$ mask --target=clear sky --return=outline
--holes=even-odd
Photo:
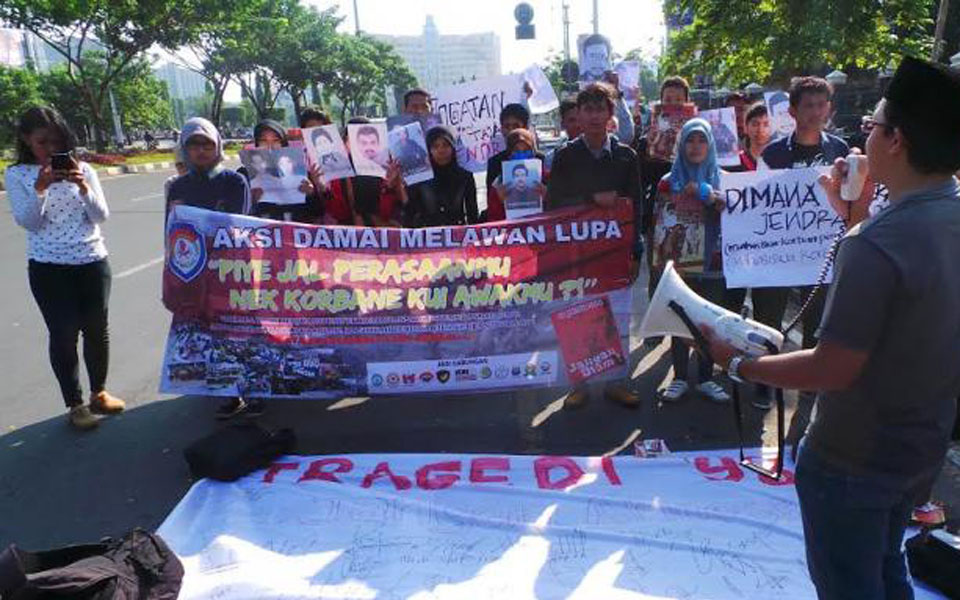
[[[518,0],[356,0],[360,16],[360,29],[371,34],[421,35],[427,14],[433,15],[439,34],[456,34],[490,32],[498,34],[501,44],[501,68],[504,73],[521,71],[532,63],[541,63],[552,51],[563,51],[562,0],[526,0],[534,9],[535,40],[516,40],[514,33],[516,22],[513,12]],[[599,0],[599,31],[611,39],[614,52],[622,55],[633,48],[643,47],[648,58],[659,55],[664,29],[661,3],[657,0]],[[571,55],[576,60],[576,40],[578,35],[592,33],[592,0],[567,0],[569,7]],[[346,17],[342,27],[345,32],[354,32],[353,0],[303,0],[322,9],[339,6],[339,13]]]

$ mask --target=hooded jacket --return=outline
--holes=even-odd
[[[237,172],[221,167],[224,157],[222,140],[216,127],[206,119],[196,117],[187,121],[182,129],[179,145],[188,172],[171,183],[167,191],[166,201],[168,211],[172,204],[182,204],[222,212],[237,214],[250,214],[250,195],[248,183],[244,177]],[[191,163],[187,147],[190,139],[196,137],[202,137],[215,143],[217,159],[214,167],[204,171]]]

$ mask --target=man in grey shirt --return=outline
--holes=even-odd
[[[804,525],[809,572],[821,599],[913,599],[913,590],[900,544],[916,497],[937,476],[945,454],[960,388],[960,184],[953,176],[960,164],[960,74],[913,58],[904,59],[868,126],[873,128],[865,144],[870,175],[889,189],[891,207],[867,219],[871,194],[867,185],[859,201],[848,203],[839,198],[840,183],[847,170],[846,160],[838,159],[831,176],[822,179],[835,210],[846,217],[851,230],[841,243],[816,348],[754,359],[741,356],[707,332],[712,356],[731,373],[731,377],[784,388],[819,391],[816,415],[802,443],[796,467],[796,486]]]

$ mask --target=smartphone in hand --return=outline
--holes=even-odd
[[[51,163],[51,167],[56,181],[63,181],[66,177],[68,172],[75,168],[75,161],[72,152],[65,152],[61,153],[56,153],[52,155]]]

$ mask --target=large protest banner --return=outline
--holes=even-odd
[[[453,128],[458,134],[457,156],[459,165],[473,172],[485,171],[488,158],[506,149],[500,128],[499,117],[502,108],[508,104],[522,102],[523,82],[521,75],[504,75],[440,88],[436,94],[436,110],[442,123]]]
[[[569,599],[805,600],[817,597],[806,566],[802,523],[790,464],[778,482],[741,468],[737,451],[713,450],[638,458],[633,456],[593,457],[451,454],[368,454],[281,457],[269,467],[230,484],[206,480],[196,483],[158,530],[185,566],[180,600],[211,599],[391,598],[416,600]],[[944,597],[914,582],[917,600]],[[763,451],[768,466],[774,457]],[[757,461],[761,452],[747,451]]]
[[[842,222],[831,206],[817,180],[824,168],[813,167],[800,169],[772,170],[738,173],[721,173],[721,188],[726,207],[722,214],[723,267],[728,287],[775,287],[813,284],[817,282],[829,250],[837,238]],[[828,273],[826,281],[830,282],[832,274]]]
[[[506,389],[528,386],[558,385],[593,377],[600,379],[622,376],[629,342],[628,258],[634,232],[627,204],[613,209],[570,209],[529,218],[515,224],[417,229],[377,229],[284,223],[177,206],[169,218],[163,303],[174,313],[161,380],[161,391],[181,394],[283,396],[325,398],[359,394],[388,394]]]

